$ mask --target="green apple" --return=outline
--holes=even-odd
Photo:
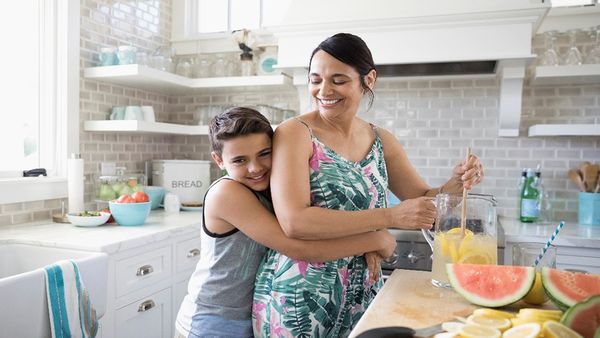
[[[98,198],[101,200],[108,201],[112,200],[116,198],[116,194],[115,192],[110,185],[106,184],[102,184],[100,188],[100,190],[98,194]]]

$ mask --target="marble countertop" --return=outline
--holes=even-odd
[[[505,242],[536,242],[545,243],[550,237],[560,222],[552,223],[523,223],[516,219],[500,218],[499,222],[504,232]],[[558,246],[568,246],[600,249],[600,226],[582,225],[572,222],[565,222],[565,224],[554,241],[554,244]]]
[[[148,217],[145,224],[140,226],[121,226],[114,224],[106,224],[96,227],[79,227],[66,223],[56,223],[40,222],[23,225],[7,226],[0,227],[0,243],[22,243],[43,246],[59,247],[79,250],[103,252],[111,254],[167,239],[171,237],[187,234],[194,236],[200,236],[202,220],[202,213],[194,211],[184,211],[168,214],[161,210],[152,211]]]

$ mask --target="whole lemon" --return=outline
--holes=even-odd
[[[527,303],[533,305],[539,305],[545,303],[548,299],[544,292],[541,277],[541,273],[536,271],[536,276],[533,287],[523,299]]]

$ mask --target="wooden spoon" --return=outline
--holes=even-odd
[[[586,189],[585,183],[582,178],[578,170],[574,169],[570,169],[568,172],[568,175],[572,182],[574,182],[581,191],[585,193]]]
[[[586,184],[587,190],[588,188],[587,192],[594,192],[597,184],[600,168],[599,164],[591,164],[587,166],[586,165],[585,172],[583,172],[583,177]]]

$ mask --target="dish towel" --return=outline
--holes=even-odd
[[[79,269],[76,263],[71,260],[62,260],[50,265],[44,267],[46,275],[46,289],[50,321],[51,332],[53,338],[95,338],[98,328],[98,324],[96,312],[90,301],[89,295],[80,277]]]

